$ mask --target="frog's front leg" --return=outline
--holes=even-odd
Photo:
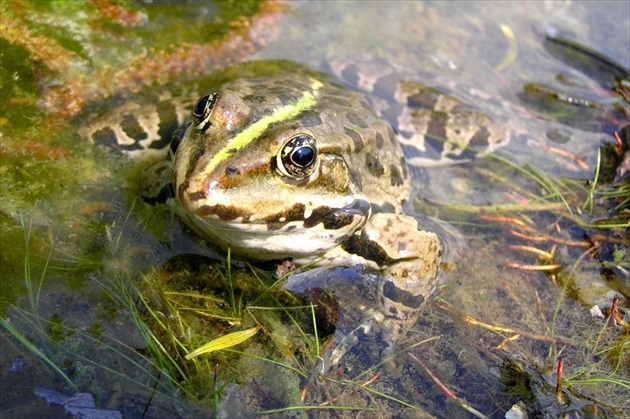
[[[344,248],[348,251],[362,257],[367,261],[369,266],[382,270],[382,274],[378,284],[379,311],[369,312],[360,326],[341,340],[331,355],[331,363],[336,364],[349,349],[357,343],[357,332],[369,333],[373,328],[380,328],[383,338],[389,345],[387,352],[391,352],[396,341],[405,334],[415,322],[417,314],[425,301],[436,288],[441,251],[441,242],[435,233],[423,230],[416,219],[401,214],[377,213],[368,222],[364,229],[351,238]]]
[[[409,216],[397,214],[379,213],[372,217],[367,226],[363,230],[361,239],[372,249],[378,249],[379,255],[378,265],[384,268],[385,276],[381,282],[379,292],[383,309],[385,316],[401,319],[406,319],[410,310],[415,313],[425,300],[435,289],[441,250],[441,242],[435,233],[422,230],[417,220]]]

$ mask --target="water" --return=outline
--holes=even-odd
[[[187,270],[210,284],[203,288],[229,301],[219,276],[226,264],[213,262],[225,255],[210,251],[193,239],[168,211],[145,209],[132,194],[138,164],[79,140],[76,129],[84,109],[104,108],[155,87],[184,84],[218,67],[250,59],[289,59],[326,72],[329,57],[368,54],[439,76],[456,87],[454,92],[466,96],[471,85],[489,99],[476,105],[525,134],[497,153],[520,168],[532,164],[535,170],[524,173],[494,158],[479,159],[470,164],[422,171],[417,184],[419,209],[453,224],[467,239],[445,273],[437,306],[426,307],[408,344],[427,339],[427,344],[408,350],[423,360],[443,382],[484,414],[498,417],[524,396],[506,384],[507,360],[522,359],[537,386],[535,369],[553,368],[558,352],[567,358],[566,375],[589,367],[590,375],[609,374],[609,364],[569,351],[600,331],[602,322],[591,320],[587,309],[614,288],[628,297],[626,282],[614,266],[628,266],[627,242],[624,234],[613,233],[600,253],[621,256],[612,266],[613,276],[605,283],[601,276],[602,262],[585,254],[585,248],[566,244],[578,240],[583,231],[575,228],[576,208],[583,208],[585,180],[593,178],[599,147],[614,142],[611,128],[629,121],[593,127],[600,114],[570,112],[565,105],[529,106],[523,101],[525,84],[539,84],[610,105],[617,98],[594,77],[592,79],[545,48],[545,34],[558,31],[630,68],[630,10],[627,2],[292,2],[258,11],[243,3],[137,4],[123,8],[106,4],[2,3],[2,99],[0,101],[2,173],[2,308],[15,333],[25,337],[30,346],[2,329],[2,410],[7,417],[62,414],[34,396],[33,387],[42,386],[70,395],[81,391],[96,395],[98,408],[120,410],[126,417],[140,416],[146,407],[148,417],[209,415],[214,366],[207,365],[204,374],[184,371],[196,381],[178,390],[155,367],[125,299],[125,284],[136,284],[152,303],[159,302],[160,274],[180,291],[201,291],[181,271]],[[226,385],[218,412],[226,415],[233,401],[246,396],[254,400],[246,407],[258,410],[301,404],[299,392],[304,389],[305,403],[314,405],[338,396],[337,406],[364,406],[369,397],[382,415],[419,414],[400,403],[371,395],[341,380],[364,383],[381,369],[381,374],[369,387],[441,417],[466,414],[460,405],[452,403],[404,352],[396,358],[397,369],[376,368],[369,370],[378,360],[371,345],[344,365],[344,370],[317,381],[310,368],[317,365],[310,342],[296,336],[288,339],[287,351],[297,353],[304,377],[285,368],[217,355],[215,362],[224,361],[217,380]],[[577,180],[561,190],[575,213],[568,215],[561,199],[553,198],[526,173],[540,173],[559,180],[561,176]],[[579,389],[593,398],[622,409],[623,402],[604,395],[619,393],[619,386]],[[517,219],[533,229],[526,232],[530,239],[518,239],[496,217]],[[449,305],[474,320],[507,328],[491,332],[443,309]],[[526,245],[555,253],[552,259],[541,258],[506,245]],[[547,274],[516,269],[511,266],[561,265]],[[250,351],[270,356],[262,342],[251,343]],[[553,235],[557,242],[533,240],[534,235]],[[277,324],[276,337],[294,330]],[[155,273],[150,269],[166,260],[176,258]],[[242,387],[230,383],[237,371]],[[239,289],[236,294],[252,295],[253,290]],[[248,268],[235,274],[251,278]],[[629,380],[624,369],[615,377]],[[587,347],[594,355],[599,350],[596,344]],[[176,353],[179,349],[170,345],[167,350]]]

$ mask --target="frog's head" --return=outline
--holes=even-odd
[[[336,246],[364,225],[371,213],[371,204],[362,193],[344,155],[349,151],[343,140],[336,141],[337,130],[330,121],[330,109],[324,109],[319,101],[325,83],[310,77],[296,79],[276,78],[242,80],[229,86],[220,93],[205,96],[199,100],[193,111],[193,121],[184,134],[176,150],[173,164],[172,183],[182,210],[203,234],[249,257],[268,259],[296,256],[303,259],[315,258]]]

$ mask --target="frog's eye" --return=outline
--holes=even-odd
[[[210,95],[207,95],[198,100],[192,113],[193,121],[194,126],[195,130],[203,132],[209,127],[210,123],[209,122],[212,110],[219,96],[218,92]]]
[[[301,179],[305,178],[313,173],[317,167],[317,147],[315,139],[307,134],[298,134],[287,141],[277,155],[276,160],[276,166],[280,172],[284,175],[292,178]]]

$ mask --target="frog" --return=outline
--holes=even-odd
[[[415,321],[417,314],[438,286],[445,244],[436,233],[427,229],[418,218],[406,213],[412,190],[412,166],[424,165],[427,160],[467,159],[466,146],[485,144],[486,149],[496,148],[506,137],[485,116],[474,111],[455,98],[429,88],[394,80],[397,90],[406,89],[410,94],[394,93],[392,102],[382,95],[366,95],[365,90],[374,90],[387,67],[381,66],[361,80],[362,89],[350,89],[343,77],[358,79],[351,64],[340,60],[335,67],[338,79],[294,65],[276,63],[277,71],[264,76],[250,75],[227,82],[216,91],[203,94],[191,106],[193,94],[173,101],[173,96],[159,94],[147,109],[160,122],[160,110],[170,106],[178,121],[167,147],[162,134],[167,124],[150,124],[150,114],[134,118],[133,104],[114,109],[106,118],[97,119],[83,126],[81,133],[93,142],[119,146],[131,156],[168,150],[169,157],[152,166],[150,178],[161,179],[151,194],[170,197],[178,214],[198,235],[241,258],[260,261],[289,261],[296,266],[361,266],[377,274],[378,309],[369,308],[355,330],[380,329],[389,352]],[[355,332],[340,336],[328,359],[335,366],[357,341]],[[439,151],[427,142],[439,136],[453,135],[453,144],[443,142]],[[390,122],[395,109],[401,110],[398,127]],[[185,107],[189,109],[190,118],[184,122]],[[421,97],[429,97],[429,105]]]

